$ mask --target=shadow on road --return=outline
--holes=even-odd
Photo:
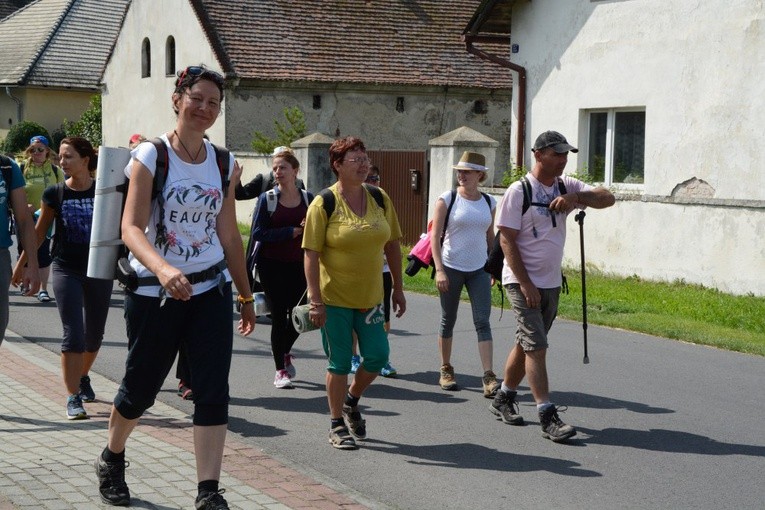
[[[541,471],[553,473],[565,476],[586,477],[599,477],[603,474],[590,470],[582,469],[578,463],[564,459],[503,452],[477,444],[465,443],[454,443],[438,445],[414,445],[374,440],[365,440],[364,448],[392,454],[396,454],[414,458],[406,461],[411,464],[427,466],[449,467],[461,469],[473,469],[494,472],[528,472]],[[581,446],[581,444],[571,442],[568,446]]]

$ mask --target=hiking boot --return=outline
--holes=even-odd
[[[106,462],[100,453],[94,463],[96,473],[99,483],[99,490],[102,501],[108,504],[116,506],[128,506],[130,503],[130,495],[128,487],[125,481],[125,469],[130,463],[125,461],[111,462]]]
[[[551,405],[539,412],[540,423],[542,428],[542,436],[556,442],[562,442],[576,435],[576,430],[571,426],[564,423],[558,416],[558,407]],[[567,408],[560,408],[563,413]]]
[[[359,355],[354,355],[353,357],[352,355],[351,365],[351,369],[350,374],[355,374],[360,366],[361,360],[361,359]]]
[[[334,448],[348,450],[356,449],[357,447],[356,443],[353,437],[349,432],[347,427],[343,425],[330,429],[329,436],[329,442]]]
[[[358,439],[362,440],[366,438],[365,420],[361,417],[361,413],[358,411],[358,407],[351,407],[344,404],[342,412],[345,423],[352,434]]]
[[[512,425],[523,425],[524,423],[523,417],[519,415],[519,410],[516,398],[517,392],[513,391],[506,393],[501,390],[497,391],[493,401],[489,408],[492,413],[501,418],[503,422]]]
[[[290,379],[294,379],[296,376],[296,369],[292,362],[296,358],[290,354],[285,354],[284,357],[285,370],[287,371]]]
[[[495,373],[491,370],[486,370],[482,378],[483,391],[484,397],[489,398],[494,398],[497,392],[501,385],[497,381]]]
[[[440,377],[439,381],[440,387],[444,390],[457,390],[457,385],[454,374],[454,368],[449,364],[443,364],[440,369]]]
[[[203,492],[198,495],[195,501],[195,506],[196,510],[229,510],[229,507],[222,495],[225,491],[225,489],[221,489],[216,492]]]
[[[387,362],[385,366],[380,370],[380,376],[392,378],[396,376],[397,374],[397,370],[392,366],[390,362]]]
[[[89,376],[81,376],[79,387],[79,394],[81,397],[82,401],[87,403],[95,401],[96,396],[91,384],[91,380]]]
[[[87,414],[84,408],[81,396],[79,394],[75,394],[69,396],[67,400],[67,419],[72,420],[79,420],[88,418]]]
[[[283,389],[293,389],[294,387],[291,380],[288,371],[285,369],[275,371],[274,385],[276,388]]]

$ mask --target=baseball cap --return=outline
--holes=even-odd
[[[535,142],[532,150],[535,151],[550,147],[557,153],[562,153],[569,152],[577,153],[578,149],[569,144],[563,135],[555,131],[546,131],[538,136]]]
[[[41,135],[36,135],[32,137],[31,136],[29,143],[31,145],[37,142],[49,147],[49,142],[47,138],[45,136]]]

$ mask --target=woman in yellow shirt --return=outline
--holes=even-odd
[[[63,171],[52,163],[54,154],[50,148],[48,138],[42,135],[31,136],[29,145],[25,151],[25,160],[21,166],[25,181],[25,190],[30,209],[32,213],[41,208],[41,199],[44,190],[48,187],[64,181]],[[50,251],[50,239],[48,235],[38,250],[39,271],[41,284],[40,290],[37,295],[37,299],[41,302],[47,302],[51,300],[47,290],[47,285],[50,273],[50,266],[52,262]],[[19,245],[19,254],[22,249]]]
[[[401,277],[400,226],[391,200],[383,190],[363,186],[371,164],[362,141],[354,136],[335,141],[330,148],[330,165],[338,181],[315,199],[308,209],[303,236],[303,247],[305,251],[305,272],[311,308],[309,314],[312,323],[321,328],[323,346],[328,359],[326,385],[331,417],[329,441],[333,447],[341,449],[356,449],[355,439],[366,439],[366,427],[358,408],[359,399],[388,361],[389,347],[384,324],[383,288],[381,251],[385,252],[393,280],[392,305],[399,318],[405,312],[406,306]],[[347,381],[351,368],[353,331],[357,334],[360,353],[364,360],[349,388]],[[334,202],[334,208],[324,207],[325,196]],[[370,190],[381,195],[381,206]]]

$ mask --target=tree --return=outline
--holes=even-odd
[[[306,126],[304,112],[298,107],[284,108],[283,114],[288,124],[283,124],[277,120],[273,120],[276,133],[276,138],[268,138],[259,131],[254,132],[254,137],[251,146],[257,152],[264,155],[270,155],[276,147],[283,146],[289,146],[293,141],[305,136],[306,132]]]
[[[16,124],[11,127],[6,138],[3,143],[2,152],[11,155],[16,155],[23,152],[29,145],[29,141],[32,136],[42,135],[50,140],[49,132],[44,127],[37,123],[30,121],[23,121]]]
[[[99,147],[102,142],[102,103],[100,94],[96,94],[91,96],[89,108],[84,111],[79,120],[75,122],[71,122],[65,119],[63,125],[63,129],[67,136],[79,136],[88,139],[94,147]]]

